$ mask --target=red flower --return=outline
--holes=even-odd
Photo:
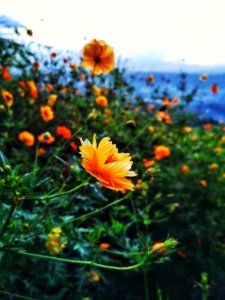
[[[212,93],[216,94],[219,90],[219,88],[217,84],[213,84],[213,86],[212,84],[210,88]]]
[[[56,129],[57,134],[62,136],[63,139],[70,139],[72,135],[71,134],[70,128],[69,130],[67,127],[63,126],[58,126]]]

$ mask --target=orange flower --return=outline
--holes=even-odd
[[[37,92],[37,88],[35,82],[33,81],[28,81],[27,84],[30,89],[30,97],[33,98],[37,98],[38,94]]]
[[[9,72],[8,67],[1,66],[3,67],[1,67],[3,79],[6,81],[11,81],[12,79],[12,77],[10,73]]]
[[[55,138],[50,134],[52,133],[46,132],[38,136],[38,140],[42,143],[50,144],[54,142],[55,140]]]
[[[55,103],[57,99],[58,95],[54,94],[51,94],[48,98],[48,105],[52,107]]]
[[[69,130],[67,127],[63,126],[57,126],[56,130],[57,134],[62,136],[63,139],[70,139],[72,135],[71,134],[70,128]]]
[[[218,168],[218,164],[214,163],[212,163],[209,167],[210,170],[212,171],[217,169]]]
[[[38,151],[38,157],[43,156],[47,151],[47,150],[43,148],[39,148]]]
[[[181,168],[181,172],[184,174],[185,174],[189,173],[190,169],[189,166],[185,165],[184,164]]]
[[[54,90],[54,86],[51,84],[47,84],[46,87],[49,92],[52,92]]]
[[[118,153],[117,147],[111,142],[109,137],[104,137],[97,146],[95,133],[93,139],[92,145],[89,140],[81,141],[80,151],[82,158],[82,165],[86,171],[96,178],[102,185],[113,190],[119,191],[123,191],[124,189],[133,190],[135,185],[129,180],[124,177],[129,177],[136,176],[136,172],[130,171],[132,164],[131,157],[129,153]]]
[[[36,60],[33,64],[33,68],[39,69],[38,68],[40,67],[40,63],[37,61]]]
[[[71,142],[70,145],[73,150],[76,151],[78,148],[77,144],[75,142]]]
[[[105,109],[105,114],[109,116],[110,114],[111,116],[111,112],[112,113],[110,109]]]
[[[51,107],[47,105],[45,106],[41,106],[40,110],[42,118],[45,122],[49,122],[50,120],[54,119],[54,113]]]
[[[21,88],[26,88],[26,83],[24,81],[20,81],[19,84]]]
[[[100,249],[104,249],[105,250],[109,248],[110,246],[110,244],[108,243],[101,243],[99,246]]]
[[[219,90],[219,88],[217,84],[213,84],[213,86],[212,84],[210,88],[212,93],[216,94]]]
[[[209,123],[208,123],[204,125],[204,128],[207,130],[211,129],[212,125]]]
[[[76,71],[78,68],[76,64],[74,63],[70,63],[69,66],[73,71]]]
[[[214,150],[215,152],[220,153],[222,150],[222,148],[220,147],[215,147]]]
[[[155,146],[154,155],[155,153],[155,159],[159,160],[165,157],[166,157],[170,156],[171,152],[170,154],[170,148],[162,145],[158,145],[160,146]]]
[[[204,81],[208,79],[208,75],[207,74],[203,74],[198,78],[203,81]]]
[[[147,110],[150,111],[152,111],[154,109],[154,105],[150,104],[147,106]]]
[[[100,279],[100,277],[98,273],[94,271],[92,271],[88,274],[90,274],[90,281],[93,282],[98,282]]]
[[[13,100],[13,95],[9,92],[5,90],[4,91],[3,89],[1,94],[4,101],[6,105],[11,106],[12,106],[14,101]]]
[[[208,186],[207,185],[207,181],[205,180],[200,180],[200,184],[204,187]]]
[[[163,121],[168,124],[172,124],[172,120],[169,114],[166,112],[165,112],[160,111],[156,113],[156,115],[157,119],[161,122]]]
[[[154,164],[154,160],[149,160],[145,158],[142,160],[144,166],[148,168],[152,166]]]
[[[180,99],[176,97],[172,99],[172,103],[174,104],[178,104],[180,101]]]
[[[106,44],[106,42],[102,40],[98,40],[94,39],[91,42],[85,45],[82,52],[83,57],[83,61],[81,65],[86,68],[92,68],[92,74],[95,75],[100,75],[103,71],[103,73],[107,73],[111,72],[114,68],[114,53],[113,48]]]
[[[172,104],[168,98],[164,98],[163,100],[162,98],[163,105],[167,107],[167,108],[171,108],[172,106]]]
[[[19,132],[18,139],[22,142],[27,146],[29,146],[29,147],[34,145],[35,140],[34,135],[27,131],[24,131],[20,133]]]
[[[96,99],[96,104],[100,106],[105,107],[108,105],[108,101],[106,97],[104,96],[98,96]]]
[[[152,84],[154,81],[154,76],[152,75],[148,75],[146,79],[147,84]]]

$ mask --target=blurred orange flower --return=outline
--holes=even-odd
[[[209,167],[209,168],[211,171],[215,170],[219,167],[218,164],[214,163],[212,163]]]
[[[55,140],[55,139],[51,134],[50,132],[45,132],[38,136],[38,140],[42,143],[50,144],[54,142]]]
[[[49,122],[50,120],[54,119],[54,113],[51,107],[47,105],[45,106],[41,106],[40,110],[42,118],[45,122]]]
[[[147,110],[150,111],[152,111],[154,109],[154,105],[150,104],[147,106]]]
[[[151,125],[148,127],[149,132],[152,133],[155,131],[155,127]]]
[[[5,90],[4,91],[3,89],[1,94],[4,101],[7,106],[12,106],[14,102],[13,97],[13,95],[9,92]]]
[[[8,69],[8,67],[6,67],[2,66],[1,68],[3,79],[6,81],[11,81],[12,79],[12,77]]]
[[[159,110],[156,114],[157,119],[161,122],[163,121],[168,124],[172,124],[172,120],[170,116],[167,112],[160,111]]]
[[[88,274],[90,274],[90,281],[94,282],[98,282],[100,279],[100,277],[98,273],[94,271],[92,271]]]
[[[220,153],[222,150],[222,148],[220,147],[215,147],[214,150],[215,152]]]
[[[37,61],[36,60],[33,64],[33,68],[39,69],[38,68],[40,67],[40,63]]]
[[[185,174],[189,173],[190,169],[189,166],[185,165],[184,164],[181,168],[181,172],[184,174]]]
[[[73,150],[76,151],[78,148],[77,144],[75,142],[71,142],[70,145]]]
[[[96,104],[100,106],[105,107],[108,105],[108,101],[106,97],[104,96],[98,96],[96,99]]]
[[[64,126],[57,126],[56,130],[57,134],[62,136],[63,139],[70,139],[72,135],[71,134],[71,133],[70,129]]]
[[[210,88],[212,93],[216,94],[219,90],[219,88],[217,84],[213,84],[213,86],[212,84]]]
[[[23,131],[19,133],[18,138],[21,142],[23,142],[26,146],[30,146],[29,147],[34,145],[35,140],[34,135],[27,131]]]
[[[207,74],[203,74],[198,78],[203,81],[204,81],[208,79],[208,75]]]
[[[33,98],[37,98],[38,96],[37,88],[36,85],[34,81],[28,81],[27,84],[30,89],[30,97]]]
[[[205,180],[200,180],[200,184],[204,187],[208,186],[207,185],[207,181]]]
[[[155,163],[154,160],[149,160],[145,158],[142,160],[144,166],[148,168],[150,167]]]
[[[160,146],[155,146],[154,155],[155,153],[155,159],[160,160],[165,157],[166,157],[170,156],[171,152],[170,154],[170,148],[162,145],[158,145]]]
[[[208,130],[212,128],[212,125],[209,123],[208,123],[204,125],[204,127],[207,131]]]
[[[172,103],[171,102],[168,98],[166,98],[162,99],[162,101],[163,105],[167,107],[167,108],[171,108],[172,107]]]
[[[50,96],[49,94],[48,101],[48,105],[52,107],[55,103],[58,97],[59,96],[55,94],[51,94]]]
[[[174,104],[178,104],[180,101],[180,99],[176,97],[172,99],[172,103]]]
[[[73,71],[76,71],[78,68],[76,64],[74,63],[70,63],[69,66]]]
[[[106,44],[106,42],[102,40],[98,40],[94,39],[84,46],[82,53],[83,57],[83,61],[81,65],[86,68],[91,68],[92,70],[92,74],[95,75],[100,75],[103,71],[103,73],[107,73],[111,72],[114,68],[114,52],[113,48]]]
[[[100,249],[104,249],[105,250],[109,248],[110,246],[110,244],[108,243],[101,243],[99,246]]]
[[[26,83],[24,81],[20,81],[19,84],[21,88],[26,88]]]
[[[38,157],[42,156],[48,151],[45,149],[40,147],[38,150]]]
[[[133,163],[131,160],[131,157],[129,153],[118,153],[118,150],[115,144],[112,144],[109,137],[102,138],[98,146],[96,140],[96,135],[94,134],[92,145],[89,140],[81,141],[80,151],[82,159],[82,165],[86,171],[96,178],[103,186],[117,191],[122,191],[125,189],[130,190],[134,190],[134,184],[129,180],[124,177],[129,177],[136,176],[136,173],[130,170]]]
[[[152,84],[154,81],[155,80],[153,75],[148,75],[146,79],[147,84]]]

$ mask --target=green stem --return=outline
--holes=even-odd
[[[62,226],[69,223],[80,220],[84,220],[91,216],[92,216],[113,206],[121,202],[125,199],[128,198],[128,197],[131,193],[132,192],[128,193],[123,197],[112,202],[113,203],[108,204],[101,208],[95,210],[91,212],[78,217],[76,217],[67,221],[63,223],[62,223],[61,227]]]
[[[55,194],[48,196],[44,196],[40,199],[43,200],[49,200],[53,199],[57,197],[63,196],[71,193],[74,192],[83,186],[88,182],[90,181],[90,178],[88,178],[88,179],[79,185],[70,190],[63,192]]]
[[[38,156],[38,152],[40,144],[39,140],[38,142],[35,153],[34,167],[33,171],[34,175],[35,176],[37,172],[37,166]]]
[[[6,220],[1,230],[0,235],[0,240],[2,236],[7,228],[9,224],[14,211],[16,206],[16,203],[14,203],[12,204],[10,209]]]
[[[147,275],[147,270],[144,270],[143,273],[144,277],[144,281],[145,293],[145,300],[149,300],[150,299],[149,296],[148,280]]]
[[[6,295],[10,297],[9,299],[13,299],[14,297],[19,299],[28,300],[36,300],[36,299],[28,297],[27,297],[17,294],[4,291],[0,291],[0,294]]]
[[[136,264],[130,266],[124,267],[113,266],[111,265],[106,265],[94,262],[95,261],[87,261],[68,259],[62,258],[44,255],[38,254],[22,251],[15,251],[4,249],[2,250],[5,251],[9,251],[9,252],[17,254],[31,257],[39,259],[43,259],[56,261],[58,262],[75,264],[84,265],[94,266],[100,268],[113,270],[124,271],[132,270],[140,267],[143,266],[146,261],[148,257],[148,255],[145,256],[143,260]]]
[[[90,179],[90,178],[88,179],[79,185],[70,190],[60,193],[55,194],[50,196],[46,196],[46,195],[41,198],[41,200],[52,200],[57,197],[65,195],[73,192],[77,190],[86,184]],[[32,229],[36,226],[42,217],[45,213],[49,206],[53,201],[50,201],[46,203],[42,211],[37,217],[31,225],[30,225],[28,233],[30,233]]]

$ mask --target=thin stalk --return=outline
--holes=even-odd
[[[7,228],[9,224],[14,211],[16,207],[16,203],[14,203],[12,204],[10,209],[6,220],[0,232],[0,240],[2,236]]]
[[[67,221],[63,223],[62,224],[61,226],[65,225],[72,222],[80,220],[84,220],[90,217],[91,216],[92,216],[99,213],[99,212],[104,211],[104,210],[109,208],[121,202],[125,199],[129,197],[128,196],[132,193],[129,193],[127,194],[123,197],[112,202],[113,203],[108,204],[101,208],[97,209],[93,211],[78,217],[76,217]]]
[[[12,253],[26,256],[38,259],[50,260],[59,262],[64,263],[68,263],[82,265],[87,265],[96,267],[106,269],[121,271],[127,271],[136,269],[142,266],[143,266],[146,261],[148,256],[146,255],[143,260],[136,264],[130,266],[122,267],[114,266],[110,265],[106,265],[94,262],[95,261],[87,261],[68,259],[51,256],[44,255],[33,253],[22,251],[15,251],[4,249],[2,250],[10,252]]]
[[[149,296],[148,280],[147,275],[147,270],[144,270],[143,272],[144,280],[145,294],[145,300],[149,300],[150,299]]]
[[[4,291],[0,291],[0,294],[6,295],[10,297],[11,300],[13,296],[14,299],[14,297],[19,299],[28,300],[36,300],[36,299],[24,296],[17,294]]]

